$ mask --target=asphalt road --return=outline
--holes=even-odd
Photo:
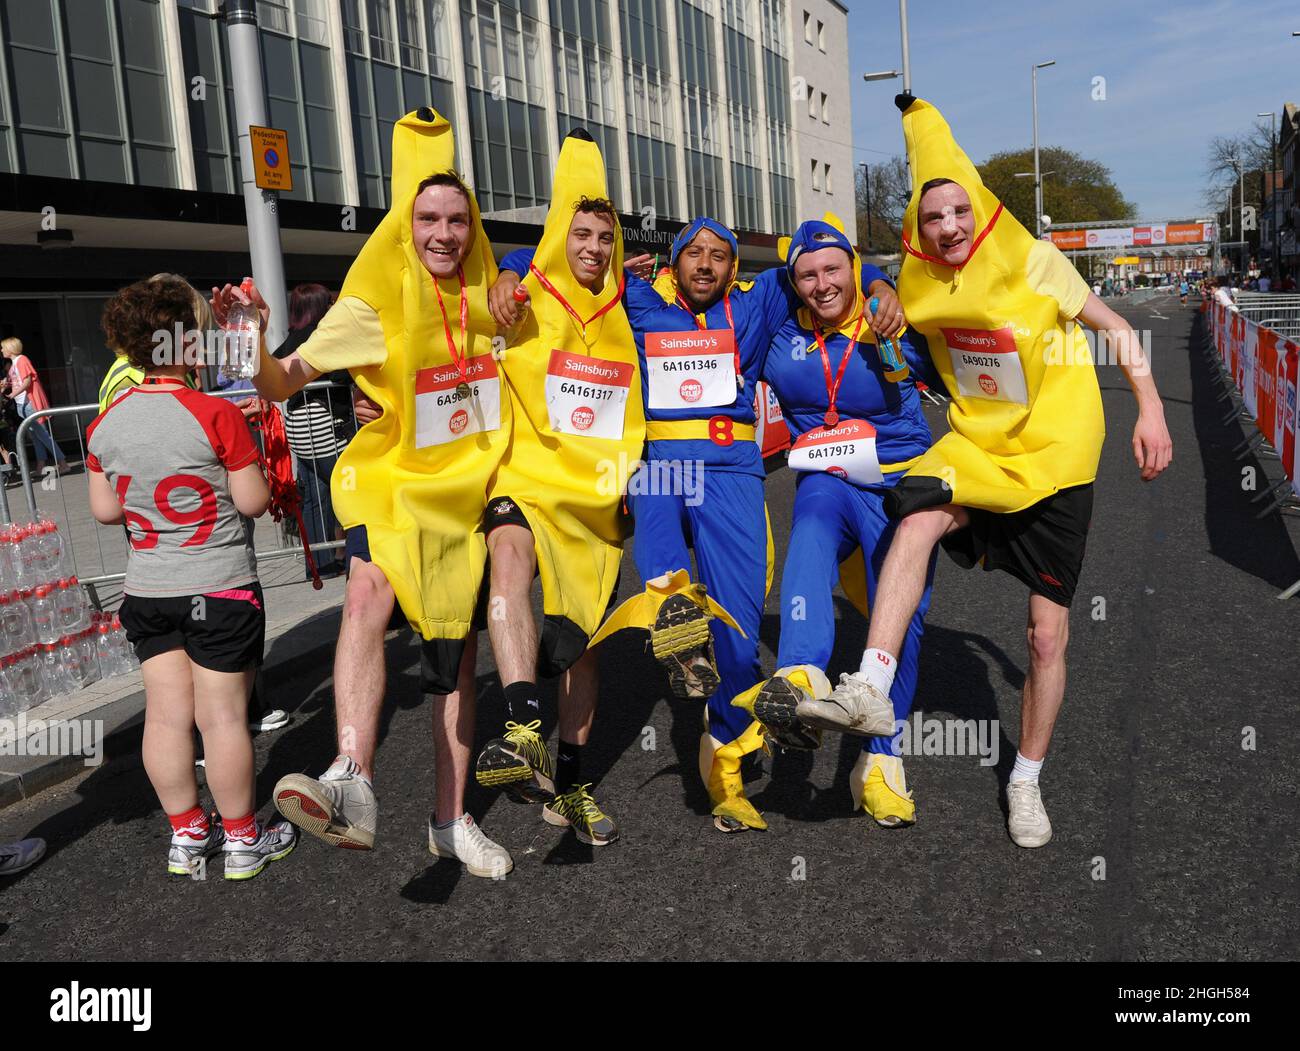
[[[1223,423],[1206,363],[1192,341],[1198,315],[1166,296],[1117,304],[1137,327],[1152,329],[1155,372],[1176,446],[1173,469],[1153,485],[1140,483],[1128,446],[1136,409],[1118,367],[1099,368],[1109,423],[1087,560],[1073,611],[1068,696],[1041,783],[1056,836],[1043,850],[1020,850],[1007,839],[1002,787],[1013,760],[1025,662],[1025,589],[1005,574],[962,571],[941,556],[916,705],[926,718],[1000,720],[998,765],[986,768],[974,756],[915,756],[906,762],[920,811],[916,827],[886,832],[850,808],[848,781],[857,745],[831,735],[819,754],[784,753],[755,766],[749,793],[771,822],[769,831],[726,837],[714,831],[696,769],[699,708],[665,699],[662,679],[632,632],[605,647],[602,704],[587,764],[624,832],[621,843],[597,851],[542,823],[540,813],[472,788],[469,808],[490,834],[513,852],[517,868],[506,881],[480,880],[426,854],[424,826],[432,790],[429,714],[417,690],[417,649],[402,637],[389,643],[391,696],[379,758],[380,837],[373,853],[336,851],[307,836],[293,855],[247,885],[167,879],[163,874],[168,830],[137,758],[125,757],[0,813],[0,839],[39,834],[51,843],[44,863],[0,885],[0,959],[31,959],[894,959],[1249,960],[1299,957],[1300,750],[1293,720],[1300,670],[1300,606],[1273,597],[1300,576],[1294,518],[1256,521],[1231,451],[1243,432]],[[275,703],[298,713],[288,730],[258,738],[259,797],[267,814],[274,782],[287,771],[320,772],[334,754],[328,662],[307,660],[277,680]],[[865,633],[863,621],[843,602],[832,676],[855,665]],[[485,645],[480,669],[480,736],[499,727],[504,701]],[[792,477],[783,468],[769,478],[769,502],[781,559],[789,526]],[[765,667],[772,668],[778,605],[773,595],[763,630]],[[624,565],[623,595],[638,586],[629,556]]]

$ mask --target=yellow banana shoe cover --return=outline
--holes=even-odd
[[[387,353],[383,364],[355,371],[357,386],[384,409],[381,418],[363,427],[341,455],[332,475],[331,492],[336,513],[343,527],[366,526],[372,561],[383,570],[407,619],[424,639],[463,639],[468,634],[486,560],[486,541],[480,529],[490,479],[505,449],[510,431],[510,405],[502,395],[491,351],[496,327],[488,311],[486,293],[498,273],[475,199],[470,195],[473,241],[462,268],[465,289],[455,277],[435,282],[415,253],[412,236],[412,209],[419,181],[430,175],[454,170],[454,137],[447,120],[427,108],[401,118],[393,132],[392,206],[350,268],[339,297],[359,297],[380,316]],[[457,357],[463,358],[473,397],[459,398],[456,389],[462,379]],[[461,294],[467,304],[467,326],[461,339]]]
[[[1030,288],[1026,278],[1027,262],[1035,240],[988,190],[937,108],[918,98],[902,113],[914,189],[903,223],[904,258],[897,287],[910,326],[926,336],[932,358],[953,398],[947,415],[951,429],[911,468],[906,481],[930,476],[951,487],[951,503],[1002,513],[1024,509],[1061,489],[1094,481],[1105,432],[1099,387],[1083,333],[1077,324],[1069,334],[1061,323],[1059,302]],[[938,177],[954,180],[970,195],[976,230],[967,262],[956,268],[926,254],[918,237],[918,208],[922,185]]]
[[[532,303],[501,364],[515,425],[511,441],[492,486],[491,497],[513,498],[527,519],[533,535],[542,588],[544,618],[538,666],[544,675],[559,674],[579,657],[599,624],[617,582],[624,538],[620,507],[628,475],[641,456],[646,431],[637,348],[621,302],[623,263],[621,225],[615,222],[613,251],[603,287],[596,294],[580,284],[568,266],[565,242],[580,200],[607,197],[605,166],[598,146],[579,131],[564,140],[555,171],[551,204],[530,274],[523,279]]]

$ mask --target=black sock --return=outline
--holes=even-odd
[[[573,790],[581,785],[581,754],[584,746],[567,742],[561,739],[558,746],[557,753],[556,784],[558,790],[563,793]]]
[[[521,681],[504,686],[508,720],[526,724],[540,717],[540,701],[537,695],[537,687],[535,683],[527,681]]]

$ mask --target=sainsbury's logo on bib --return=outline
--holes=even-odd
[[[500,427],[500,387],[497,366],[489,353],[467,360],[463,376],[456,363],[418,370],[415,377],[415,446],[421,448],[447,443],[471,434],[494,431]]]
[[[738,392],[734,335],[729,329],[682,332],[647,332],[644,341],[648,381],[647,405],[652,409],[671,409],[717,407],[732,405],[736,401]]]
[[[995,330],[978,330],[955,328],[940,328],[950,349],[982,353],[1017,353],[1012,327],[1008,325]]]

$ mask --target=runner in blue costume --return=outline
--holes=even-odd
[[[648,627],[655,656],[667,668],[674,694],[707,698],[707,725],[701,741],[700,771],[714,806],[715,827],[727,833],[767,827],[765,820],[744,796],[740,759],[764,745],[760,727],[748,713],[731,705],[732,699],[762,679],[757,645],[763,608],[771,577],[771,539],[763,497],[764,466],[755,437],[755,393],[764,358],[777,330],[791,321],[800,305],[782,267],[765,272],[752,282],[739,280],[739,247],[734,233],[713,219],[700,217],[687,224],[672,243],[669,273],[653,285],[630,274],[623,302],[641,355],[648,435],[644,466],[627,480],[628,504],[635,521],[634,560],[647,589],[618,609],[592,640],[592,645],[622,627]],[[501,278],[490,298],[499,323],[509,326],[519,315],[511,308],[516,276],[526,275],[531,255],[524,249],[504,258]],[[891,287],[880,270],[868,266],[863,279],[897,312]],[[688,547],[694,548],[698,583],[691,580]]]

